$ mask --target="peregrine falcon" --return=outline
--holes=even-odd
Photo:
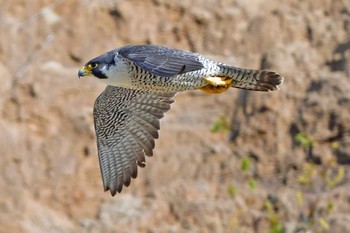
[[[96,99],[93,112],[97,141],[97,145],[102,178],[105,191],[110,190],[112,196],[122,191],[123,185],[129,186],[132,178],[137,178],[137,166],[145,167],[145,156],[152,156],[160,125],[160,120],[169,109],[174,101],[173,98],[177,92],[189,90],[200,90],[210,93],[221,93],[226,91],[231,87],[257,91],[276,91],[284,78],[275,72],[244,69],[217,62],[193,52],[153,45],[130,45],[118,48],[103,54],[87,62],[78,72],[79,78],[90,74],[107,84],[106,89]]]

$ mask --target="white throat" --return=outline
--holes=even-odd
[[[115,56],[115,65],[111,65],[107,70],[107,66],[106,66],[102,68],[102,72],[109,78],[105,79],[101,79],[102,81],[108,85],[123,87],[130,88],[132,87],[131,80],[131,72],[129,68],[129,64],[124,60],[117,57],[119,56]]]

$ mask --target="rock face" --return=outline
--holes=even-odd
[[[0,43],[0,153],[0,232],[209,232],[349,232],[350,206],[349,202],[350,122],[350,0],[267,1],[220,0],[167,1],[163,0],[145,1],[28,1],[4,1],[0,7],[1,32]],[[139,177],[114,198],[103,192],[98,162],[92,116],[93,102],[105,86],[94,79],[77,80],[77,69],[88,60],[108,50],[128,44],[159,44],[195,51],[236,66],[274,70],[286,76],[281,91],[270,93],[249,93],[233,89],[221,95],[210,95],[200,92],[179,93],[172,110],[164,118],[154,157],[147,159],[147,167],[139,170]]]

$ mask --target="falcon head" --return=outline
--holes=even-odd
[[[114,51],[109,52],[101,55],[93,59],[88,62],[79,70],[78,74],[79,78],[81,77],[88,76],[91,74],[100,79],[108,79],[108,75],[106,75],[106,70],[107,72],[110,66],[115,64],[115,59],[114,61],[115,55],[116,55]]]

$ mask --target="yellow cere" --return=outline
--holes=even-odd
[[[85,72],[85,76],[88,76],[94,68],[95,68],[99,65],[96,63],[92,63],[94,64],[88,64],[87,66],[83,66],[81,69]]]

